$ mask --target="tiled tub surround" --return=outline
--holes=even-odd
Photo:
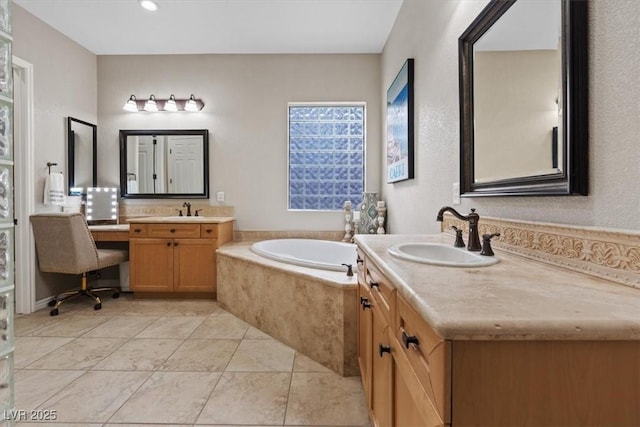
[[[494,247],[522,256],[636,288],[640,288],[640,232],[627,230],[615,230],[592,227],[578,227],[567,225],[519,221],[480,216],[479,235],[499,232],[501,235],[492,239]],[[441,230],[450,233],[452,224],[465,230],[465,242],[468,234],[468,223],[459,220],[449,214],[445,214]]]
[[[250,242],[236,242],[221,247],[217,253],[218,261],[218,303],[227,310],[250,324],[267,333],[321,364],[344,376],[357,375],[356,344],[356,277],[347,277],[345,273],[328,271],[285,264],[265,258],[250,251]]]
[[[495,251],[501,262],[492,266],[477,268],[458,268],[421,264],[394,258],[386,250],[395,244],[410,242],[429,242],[453,244],[454,238],[446,234],[436,235],[388,235],[384,236],[358,235],[356,240],[367,256],[372,259],[389,279],[398,292],[430,325],[441,338],[451,340],[627,340],[640,341],[640,290],[506,253],[499,249]]]

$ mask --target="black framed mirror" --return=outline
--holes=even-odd
[[[72,188],[82,188],[82,193],[86,193],[86,188],[97,186],[97,125],[86,122],[72,117],[67,117],[67,137],[68,159],[67,166],[69,195],[72,195]]]
[[[588,195],[587,2],[579,0],[526,1],[522,0],[492,0],[459,38],[460,152],[460,187],[462,196]]]
[[[120,130],[120,178],[121,198],[209,198],[209,167],[208,130],[179,129],[177,130]]]

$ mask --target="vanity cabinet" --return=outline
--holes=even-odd
[[[130,266],[130,285],[133,292],[144,294],[156,293],[161,295],[170,294],[182,295],[186,294],[206,296],[216,296],[216,251],[218,247],[232,239],[232,222],[218,223],[142,223],[132,222],[129,230]]]
[[[378,427],[389,427],[393,425],[392,412],[393,367],[392,348],[392,323],[391,307],[395,297],[395,291],[373,265],[359,262],[358,275],[359,302],[360,300],[359,317],[358,355],[365,393],[372,417]],[[359,254],[360,260],[363,255]]]
[[[452,426],[587,425],[640,425],[640,340],[569,340],[562,337],[545,340],[504,340],[468,335],[469,339],[443,339],[404,296],[409,294],[397,290],[371,257],[365,255],[359,247],[358,287],[360,295],[370,303],[370,307],[359,306],[358,339],[359,359],[363,385],[369,406],[372,426],[417,427]],[[435,312],[446,317],[446,311]]]

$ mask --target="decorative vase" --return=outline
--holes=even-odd
[[[364,192],[362,202],[359,206],[360,216],[360,220],[358,228],[358,234],[376,234],[378,226],[378,214],[377,209],[378,193],[374,192]]]

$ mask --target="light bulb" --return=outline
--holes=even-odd
[[[157,112],[158,110],[157,105],[155,99],[156,99],[154,95],[152,94],[146,102],[144,108],[145,111],[150,112]]]
[[[189,112],[195,112],[199,111],[199,109],[196,102],[195,97],[192,93],[190,97],[187,101],[186,101],[184,109]]]
[[[155,1],[151,0],[140,0],[139,2],[140,6],[149,11],[157,11],[159,7],[157,3]]]
[[[125,104],[123,107],[124,110],[130,112],[138,112],[138,109],[136,101],[136,97],[132,94],[129,99]]]
[[[177,106],[175,101],[175,97],[172,93],[169,98],[165,103],[164,106],[164,110],[167,111],[173,112],[178,111]]]

